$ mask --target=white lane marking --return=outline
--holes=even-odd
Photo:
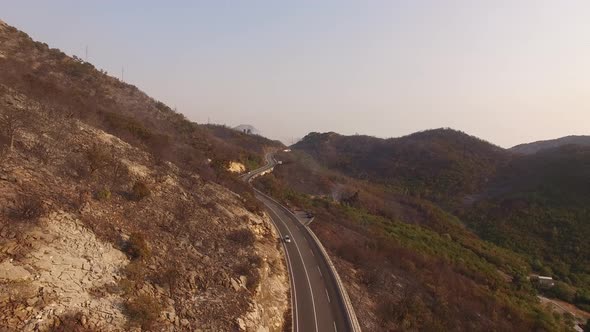
[[[318,264],[317,268],[319,273],[322,278],[323,278],[323,275],[319,266]]]
[[[290,278],[293,280],[291,280],[293,291],[293,295],[291,296],[292,308],[295,307],[295,316],[292,316],[292,330],[299,331],[299,328],[298,321],[295,321],[296,317],[298,320],[298,315],[297,302],[295,284],[294,278]],[[283,245],[288,262],[291,275],[293,275],[293,270],[291,260],[287,250],[286,245],[284,242]]]
[[[326,288],[325,290],[328,302],[329,303],[331,303],[330,297],[328,293],[328,291]]]
[[[313,311],[314,313],[315,331],[319,331],[318,328],[317,315],[315,305],[315,301],[311,284],[308,272],[300,250],[296,240],[295,241],[295,237],[293,237],[289,228],[286,224],[280,217],[278,213],[269,205],[268,206],[275,214],[284,226],[292,239],[293,243],[294,243],[301,260],[309,287],[312,300]]]
[[[315,255],[312,249],[311,248],[310,246],[310,251],[313,257],[314,256],[315,258]]]
[[[298,318],[298,309],[295,284],[292,265],[286,244],[283,240],[282,243],[287,260],[289,272],[291,276],[290,281],[292,288],[291,305],[295,310],[295,316],[292,315],[292,330],[299,331]],[[278,226],[275,225],[278,232],[282,240],[283,236]],[[267,206],[272,210],[276,217],[280,220],[280,218],[273,209]],[[271,216],[271,221],[275,222]]]
[[[336,325],[335,320],[333,323],[334,327],[334,331],[337,332],[338,331]]]

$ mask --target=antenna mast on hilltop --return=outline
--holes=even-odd
[[[121,81],[124,81],[124,66],[122,66],[121,73]]]
[[[88,46],[86,46],[85,49],[85,62],[88,62]]]

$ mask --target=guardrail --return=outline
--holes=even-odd
[[[344,305],[348,321],[352,331],[355,332],[360,332],[362,331],[352,304],[347,292],[339,275],[325,248],[312,230],[306,225],[302,224],[302,225],[311,237],[320,251],[324,259],[328,266],[333,278],[336,282],[342,301]],[[242,178],[250,182],[256,177],[261,176],[274,170],[274,165],[268,165],[261,167],[266,169],[262,172],[252,174],[248,174]],[[298,220],[296,216],[287,208],[271,197],[254,188],[253,189],[258,193],[273,201],[295,218],[295,220]]]
[[[347,319],[353,332],[360,332],[362,331],[355,312],[345,287],[342,282],[336,269],[327,252],[313,231],[308,226],[301,224],[311,237],[319,249],[328,266],[333,278],[336,281],[337,287],[343,303],[345,307]],[[277,204],[297,220],[297,217],[287,208],[273,198],[255,188],[252,188],[258,193],[262,195]]]
[[[359,323],[353,306],[351,302],[347,292],[336,270],[336,269],[327,252],[313,231],[309,227],[305,226],[311,236],[320,250],[331,271],[332,275],[336,281],[339,290],[341,294],[342,299],[346,308],[349,323],[353,332],[361,332],[361,328]]]

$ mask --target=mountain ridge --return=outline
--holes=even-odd
[[[512,151],[516,153],[527,154],[533,154],[538,152],[542,150],[554,148],[559,147],[565,145],[577,145],[590,146],[590,136],[586,135],[570,135],[562,137],[556,139],[542,140],[529,143],[525,143],[517,145],[508,150]]]

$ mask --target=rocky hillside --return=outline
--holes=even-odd
[[[208,176],[215,180],[217,168],[224,168],[230,160],[237,160],[247,165],[248,160],[261,160],[260,151],[278,143],[260,137],[256,140],[240,141],[246,136],[236,137],[231,141],[217,135],[205,126],[199,125],[189,121],[181,114],[174,111],[164,104],[148,96],[137,88],[113,77],[76,57],[69,57],[59,50],[40,42],[33,41],[27,34],[7,25],[0,21],[0,82],[34,99],[49,109],[70,118],[76,118],[123,139],[133,145],[143,148],[160,160],[167,160],[179,165],[198,170],[204,176]]]
[[[214,137],[221,140],[226,143],[239,148],[248,153],[242,152],[236,160],[237,160],[244,164],[246,169],[249,170],[255,169],[263,165],[265,161],[261,157],[267,152],[284,148],[284,145],[279,141],[273,141],[259,135],[252,133],[246,133],[240,130],[233,129],[222,125],[217,125],[209,124],[205,126]]]
[[[153,330],[254,330],[258,328],[281,331],[288,304],[288,279],[274,232],[267,217],[251,197],[251,193],[226,171],[225,160],[234,160],[245,154],[256,154],[210,135],[208,130],[190,122],[136,89],[94,69],[91,65],[68,57],[59,51],[33,41],[25,34],[2,23],[0,31],[0,330],[40,331]]]
[[[510,151],[517,153],[524,154],[533,154],[543,150],[555,148],[566,145],[571,145],[590,146],[590,136],[575,136],[573,135],[551,140],[538,141],[530,143],[520,144],[510,148]]]

